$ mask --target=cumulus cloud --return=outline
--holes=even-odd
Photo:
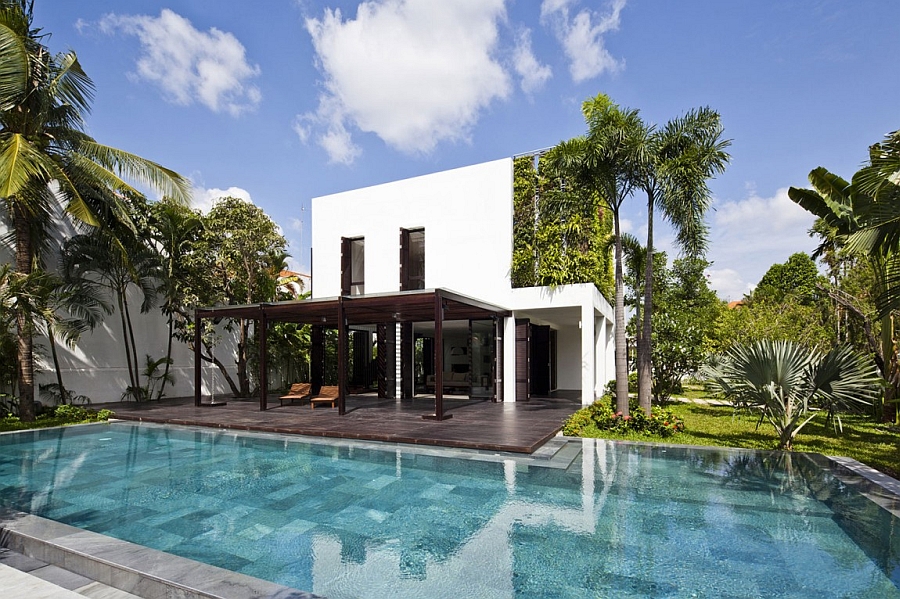
[[[513,67],[521,79],[520,87],[525,93],[530,94],[542,88],[552,75],[552,71],[550,67],[539,62],[532,51],[531,34],[530,29],[523,29],[517,37],[513,57]]]
[[[715,263],[709,272],[713,287],[721,297],[736,300],[751,290],[772,264],[785,262],[791,254],[798,252],[811,252],[817,244],[808,234],[815,218],[789,199],[787,188],[780,188],[770,197],[763,197],[751,190],[747,198],[737,201],[716,202],[712,219],[710,252],[707,257]]]
[[[227,189],[211,188],[194,187],[192,192],[193,198],[193,202],[192,207],[206,214],[219,199],[227,197],[239,198],[253,204],[250,194],[247,190],[237,187],[232,186]]]
[[[234,116],[257,107],[262,97],[259,88],[249,82],[260,74],[259,66],[248,63],[244,47],[233,34],[212,28],[207,32],[197,31],[187,19],[168,9],[163,9],[159,16],[108,14],[99,22],[100,30],[106,33],[120,32],[138,37],[142,50],[133,77],[152,83],[162,90],[167,100],[180,105],[189,105],[197,102],[216,112],[225,112]]]
[[[615,59],[605,47],[604,34],[619,29],[621,12],[625,6],[627,0],[611,0],[608,14],[601,14],[585,8],[572,15],[580,0],[543,0],[541,7],[541,21],[551,26],[568,59],[571,77],[576,83],[597,77],[605,72],[616,72],[624,66],[624,61]]]
[[[302,141],[313,137],[326,151],[333,162],[350,164],[362,151],[352,138],[352,129],[374,133],[390,146],[408,153],[428,153],[440,142],[465,140],[482,111],[494,100],[507,97],[510,90],[509,76],[495,57],[498,44],[498,25],[506,16],[503,0],[461,0],[437,3],[430,0],[370,0],[360,4],[354,19],[345,19],[339,9],[326,9],[322,17],[306,19],[306,28],[313,42],[318,66],[323,78],[318,108],[297,118],[293,127]]]
[[[739,272],[730,268],[717,269],[711,268],[706,271],[708,278],[709,286],[716,291],[718,296],[729,301],[740,300],[745,294],[749,294],[753,290],[753,285],[746,283],[742,278]]]

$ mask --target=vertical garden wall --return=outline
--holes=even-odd
[[[594,283],[606,298],[611,299],[613,292],[613,267],[610,246],[612,235],[612,216],[597,198],[582,190],[570,185],[544,167],[543,153],[516,157],[514,161],[514,186],[513,251],[511,273],[512,287],[551,286],[579,283]]]

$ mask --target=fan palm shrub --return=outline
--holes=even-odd
[[[840,424],[840,412],[870,404],[879,392],[878,377],[873,365],[847,346],[837,346],[825,354],[790,341],[761,340],[748,344],[737,344],[727,351],[717,365],[706,369],[713,387],[719,390],[739,408],[747,408],[759,414],[758,428],[766,419],[772,424],[779,438],[779,449],[791,450],[793,440],[803,427],[820,413]]]

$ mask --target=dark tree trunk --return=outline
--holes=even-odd
[[[641,336],[639,336],[637,349],[638,359],[638,398],[640,406],[649,417],[651,410],[652,388],[652,326],[653,266],[653,216],[654,198],[652,193],[648,193],[648,228],[646,252],[644,284],[644,303],[642,310]]]
[[[622,259],[622,246],[619,215],[617,209],[614,213],[615,245],[615,305],[614,309],[615,327],[615,361],[616,383],[616,399],[617,411],[625,415],[629,414],[627,359],[624,308],[624,285]]]
[[[24,421],[30,422],[35,420],[34,387],[33,327],[28,315],[21,309],[16,309],[17,340],[17,354],[19,417]],[[31,275],[33,262],[30,223],[28,217],[18,205],[13,202],[13,224],[15,235],[15,255],[16,271],[23,275]]]

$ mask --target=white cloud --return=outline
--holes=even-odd
[[[516,72],[521,78],[520,86],[525,93],[530,94],[542,88],[552,75],[552,69],[547,65],[541,64],[533,54],[531,40],[531,33],[530,29],[523,29],[517,37],[513,58],[513,65]]]
[[[306,28],[312,39],[324,87],[317,110],[300,116],[295,122],[295,129],[302,140],[314,134],[333,162],[350,163],[362,152],[352,139],[351,128],[376,134],[388,145],[408,153],[428,153],[441,141],[465,140],[480,114],[493,100],[507,97],[510,90],[509,77],[494,56],[498,42],[498,23],[505,18],[504,0],[459,0],[452,2],[434,2],[430,0],[369,0],[359,5],[355,19],[344,19],[339,9],[326,9],[322,18],[307,18]]]
[[[208,213],[217,200],[222,198],[229,197],[239,198],[253,204],[250,194],[247,190],[237,187],[232,186],[227,189],[194,187],[192,191],[193,199],[192,208],[199,210],[204,214]]]
[[[711,268],[706,271],[708,278],[709,286],[716,291],[718,296],[729,301],[739,300],[752,291],[753,285],[746,283],[741,277],[740,272],[730,268],[719,269]]]
[[[143,52],[137,62],[135,78],[153,83],[162,90],[169,101],[183,106],[198,102],[215,112],[226,112],[233,116],[257,107],[262,98],[260,89],[248,82],[260,74],[260,68],[247,62],[244,47],[233,34],[212,28],[206,33],[194,28],[190,21],[168,9],[163,9],[157,18],[144,15],[106,15],[99,23],[101,31],[108,33],[119,31],[139,38]]]
[[[712,214],[711,243],[708,258],[715,263],[709,272],[713,280],[712,286],[722,298],[739,299],[759,281],[771,265],[785,262],[791,254],[798,252],[811,252],[817,245],[816,240],[809,237],[808,232],[814,221],[814,217],[789,199],[787,188],[779,188],[772,197],[762,197],[752,190],[747,198],[738,201],[718,202],[714,204],[716,211]]]
[[[578,0],[544,0],[541,6],[541,20],[552,27],[570,62],[570,74],[576,83],[597,77],[605,72],[616,72],[624,66],[624,61],[615,59],[605,48],[604,35],[619,28],[621,12],[625,6],[627,0],[612,0],[608,14],[602,15],[588,9],[583,9],[572,17],[569,10],[579,3]]]

